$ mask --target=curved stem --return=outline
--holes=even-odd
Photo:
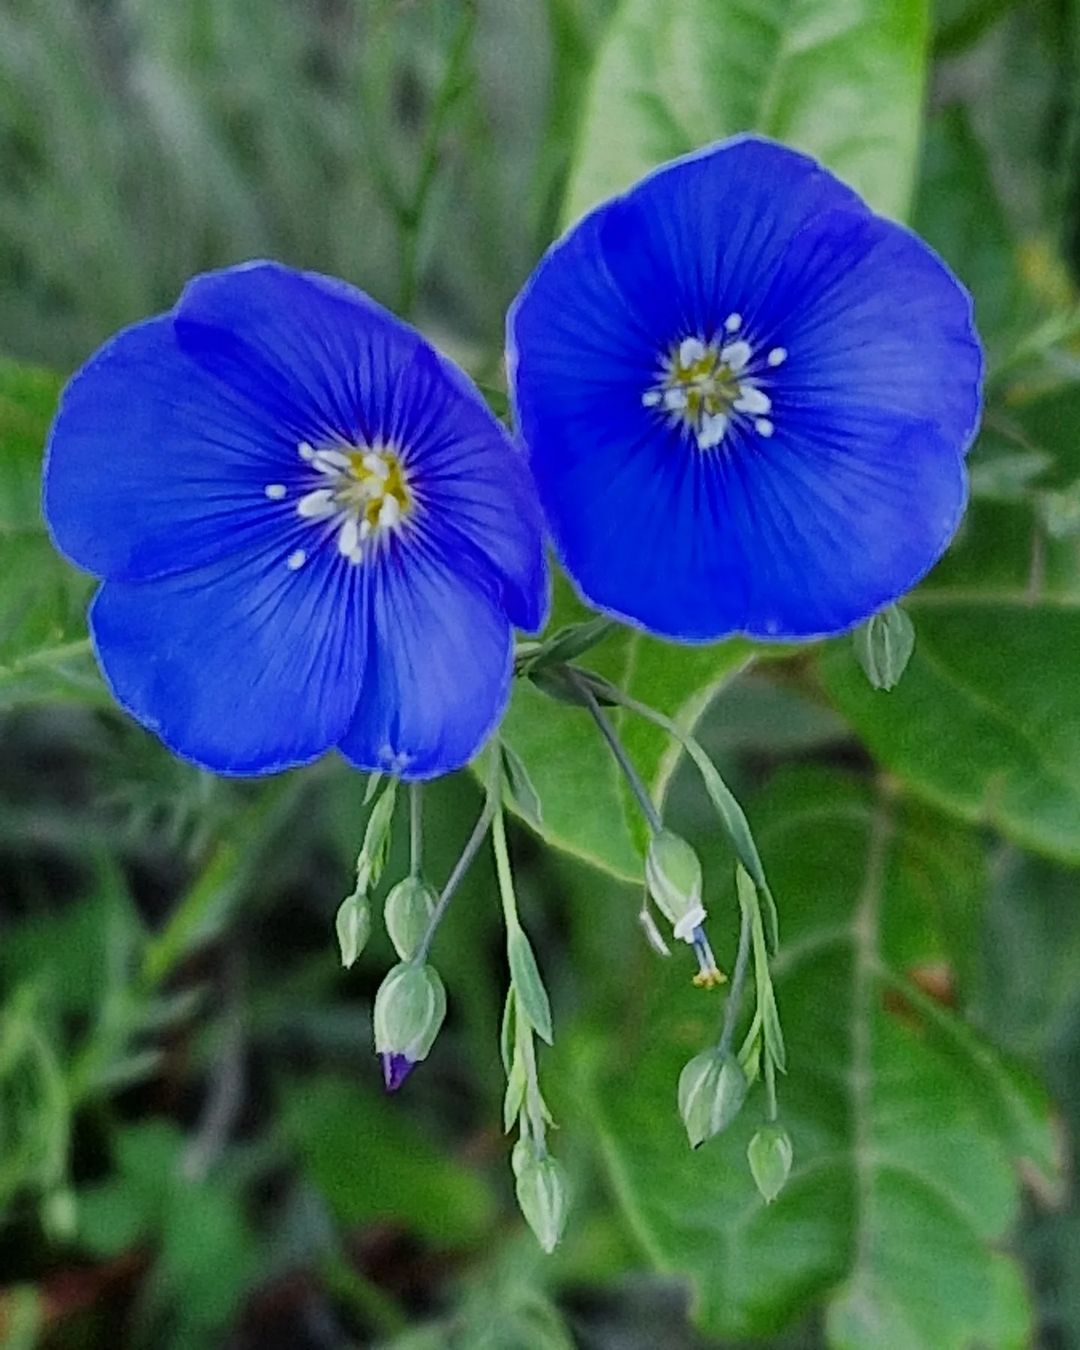
[[[474,858],[477,854],[490,827],[498,801],[497,792],[488,789],[487,799],[464,848],[450,875],[428,922],[428,926],[413,957],[417,965],[423,965],[428,957],[435,931],[443,921],[443,917]]]
[[[644,784],[626,752],[609,720],[603,712],[590,686],[573,668],[567,666],[571,679],[583,697],[586,706],[617,762],[638,802],[652,832],[659,833],[663,828],[661,819]]]
[[[722,1054],[730,1051],[748,972],[751,941],[751,917],[744,907],[742,912],[738,950],[728,998],[725,1008],[722,1030],[719,1047]]]

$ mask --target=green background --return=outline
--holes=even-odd
[[[4,1347],[492,1347],[818,1347],[937,1350],[1080,1345],[1080,1207],[1069,1184],[1080,1102],[1080,5],[1071,0],[306,0],[4,0],[0,17],[0,1339]],[[264,784],[219,781],[179,763],[109,705],[88,652],[83,615],[90,585],[53,556],[36,508],[42,443],[61,380],[117,327],[169,305],[191,272],[261,254],[346,277],[415,322],[500,399],[503,312],[546,244],[577,214],[665,158],[749,127],[817,154],[885,213],[915,225],[971,287],[989,358],[986,422],[972,457],[972,504],[953,549],[909,601],[916,651],[896,691],[871,690],[845,637],[810,648],[758,651],[741,642],[684,650],[621,630],[584,659],[598,671],[700,733],[745,805],[781,908],[783,941],[775,972],[791,1067],[780,1096],[796,1159],[786,1190],[765,1208],[744,1162],[763,1105],[754,1095],[726,1134],[691,1153],[674,1102],[679,1069],[713,1036],[724,996],[692,987],[687,953],[655,957],[638,931],[642,828],[585,715],[521,682],[505,726],[543,802],[542,836],[519,824],[510,838],[523,916],[552,994],[556,1036],[539,1065],[575,1196],[563,1245],[545,1258],[517,1214],[502,1123],[498,1028],[507,973],[491,862],[478,862],[433,945],[451,1011],[430,1058],[395,1098],[384,1099],[371,1049],[370,999],[394,956],[381,927],[353,971],[340,970],[332,923],[363,834],[365,782],[336,759]],[[673,822],[702,852],[714,946],[729,967],[737,922],[730,853],[699,787],[656,729],[622,720],[624,741]],[[427,792],[428,872],[443,881],[480,808],[477,783],[465,772]],[[383,887],[407,867],[401,813]],[[585,613],[560,581],[553,625]]]

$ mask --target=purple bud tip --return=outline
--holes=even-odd
[[[385,1087],[388,1092],[393,1092],[400,1088],[415,1067],[416,1062],[409,1059],[407,1055],[396,1053],[381,1053],[380,1058],[383,1070]]]

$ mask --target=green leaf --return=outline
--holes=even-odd
[[[673,1097],[680,1066],[715,1034],[715,1005],[669,963],[648,963],[646,981],[633,980],[633,1004],[641,1031],[595,1086],[592,1106],[616,1195],[638,1239],[659,1269],[690,1280],[696,1322],[711,1335],[732,1339],[772,1334],[824,1301],[832,1346],[861,1350],[870,1344],[916,1350],[970,1350],[977,1344],[1002,1345],[1001,1328],[1030,1330],[1030,1314],[1016,1268],[998,1249],[1021,1211],[1016,1163],[1048,1179],[1060,1171],[1049,1104],[1026,1074],[1000,1055],[955,1012],[920,993],[909,972],[948,960],[957,945],[943,912],[970,906],[982,875],[978,845],[966,830],[919,808],[877,799],[865,785],[823,770],[783,775],[754,805],[763,855],[777,890],[785,896],[785,943],[774,966],[778,999],[788,1032],[791,1073],[782,1083],[781,1111],[794,1148],[794,1168],[778,1197],[766,1207],[747,1166],[747,1146],[761,1123],[762,1093],[756,1088],[729,1129],[699,1155],[688,1155]]]
[[[564,219],[573,220],[599,201],[626,188],[658,163],[739,131],[756,130],[816,155],[883,213],[903,218],[911,196],[918,142],[928,22],[926,0],[881,0],[872,6],[852,6],[840,0],[726,0],[722,5],[713,0],[623,0],[610,26],[595,67],[564,207]]]
[[[284,1128],[309,1176],[341,1223],[349,1224],[377,1223],[392,1220],[443,1246],[476,1240],[491,1221],[495,1209],[492,1193],[476,1171],[457,1161],[399,1109],[345,1081],[321,1076],[288,1089],[284,1110]]]
[[[520,927],[512,927],[507,934],[507,952],[513,986],[516,998],[515,1007],[526,1017],[533,1028],[549,1045],[553,1043],[553,1030],[549,999],[529,939]]]
[[[623,879],[641,880],[645,835],[618,768],[584,709],[552,701],[525,679],[518,679],[501,735],[522,760],[543,809],[542,836],[551,844]],[[636,698],[666,713],[685,729],[692,729],[719,688],[750,661],[751,646],[737,640],[707,646],[679,647],[622,627],[589,652],[588,666]],[[679,759],[679,749],[663,731],[618,709],[610,713],[626,748],[654,796],[661,796]],[[556,579],[553,628],[584,620],[588,613],[561,576]]]
[[[995,352],[1005,341],[1013,342],[1036,316],[1036,308],[1021,284],[1018,248],[997,193],[985,149],[972,126],[970,117],[963,105],[952,105],[937,112],[927,123],[913,226],[942,256],[973,294],[978,331]]]
[[[95,668],[86,634],[85,609],[94,582],[73,569],[58,556],[46,534],[39,507],[42,450],[60,386],[59,378],[41,370],[0,360],[0,573],[5,579],[0,591],[0,710],[24,703],[62,698],[96,702],[106,698]]]
[[[1080,704],[1076,697],[1076,673],[1080,665],[1080,607],[1063,603],[1034,605],[1013,601],[952,600],[926,592],[912,598],[910,606],[917,619],[919,641],[903,681],[885,700],[869,688],[846,642],[830,644],[820,658],[820,676],[832,700],[877,760],[918,794],[969,821],[990,823],[1028,848],[1067,860],[1080,862]]]

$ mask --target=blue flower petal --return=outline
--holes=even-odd
[[[346,283],[264,262],[196,277],[177,305],[177,328],[183,348],[233,386],[262,389],[280,423],[291,426],[297,439],[384,442],[398,446],[426,507],[454,527],[466,551],[479,552],[504,577],[507,612],[517,626],[533,631],[542,626],[547,604],[547,578],[542,549],[540,515],[526,461],[463,373],[385,310]]]
[[[290,475],[297,460],[295,445],[258,399],[246,399],[208,375],[180,352],[169,316],[163,316],[126,329],[101,349],[67,386],[51,432],[44,477],[44,512],[55,542],[70,560],[101,577],[134,580],[201,566],[258,543],[280,526],[282,507],[270,508],[264,486]]]
[[[603,511],[561,510],[556,541],[568,570],[590,602],[661,635],[695,642],[738,633],[764,639],[805,639],[847,629],[906,592],[940,557],[958,524],[967,496],[962,456],[930,424],[902,422],[865,408],[821,424],[813,437],[796,430],[710,457],[693,454],[674,435],[668,445],[647,438],[629,455],[623,442],[597,458],[579,460],[572,475],[559,474],[559,488],[575,503],[603,500]],[[680,471],[661,461],[665,454],[680,457]]]
[[[945,438],[964,451],[971,445],[980,415],[983,354],[973,328],[971,299],[936,255],[910,231],[876,216],[846,212],[830,212],[813,219],[790,243],[781,268],[754,308],[747,306],[746,329],[763,349],[783,345],[787,359],[769,391],[775,393],[775,420],[779,426],[787,416],[814,418],[816,408],[854,406],[868,402],[897,415],[935,423]]]
[[[263,260],[197,276],[188,283],[174,310],[178,344],[188,356],[228,386],[257,398],[293,442],[373,443],[382,437],[392,416],[400,380],[414,353],[425,344],[418,334],[356,288],[337,280]]]
[[[916,582],[940,556],[962,512],[966,489],[962,461],[978,420],[982,363],[968,296],[934,254],[911,233],[870,213],[856,196],[804,156],[755,139],[742,139],[667,166],[589,216],[547,254],[513,306],[508,323],[508,354],[515,411],[557,550],[583,595],[594,604],[665,635],[701,641],[739,631],[761,637],[810,637],[851,627]],[[712,405],[687,405],[687,391],[708,388]]]
[[[494,597],[452,572],[433,549],[398,550],[380,561],[379,572],[369,581],[370,653],[359,710],[339,748],[359,768],[391,771],[406,779],[426,779],[461,767],[478,751],[499,720],[508,699],[512,664],[512,632]]]
[[[403,399],[394,419],[394,438],[408,449],[406,462],[415,475],[418,493],[439,534],[439,548],[458,558],[461,566],[471,557],[479,579],[495,570],[503,579],[502,603],[512,624],[531,632],[542,628],[548,605],[547,567],[542,544],[542,517],[526,457],[497,422],[473,386],[458,369],[432,349],[424,348],[415,353],[407,374],[408,400]]]
[[[354,714],[363,677],[366,653],[363,593],[357,569],[329,553],[314,556],[299,570],[291,571],[276,548],[146,583],[107,581],[94,600],[89,620],[99,661],[117,701],[178,755],[223,775],[271,772],[312,760],[340,739]]]

